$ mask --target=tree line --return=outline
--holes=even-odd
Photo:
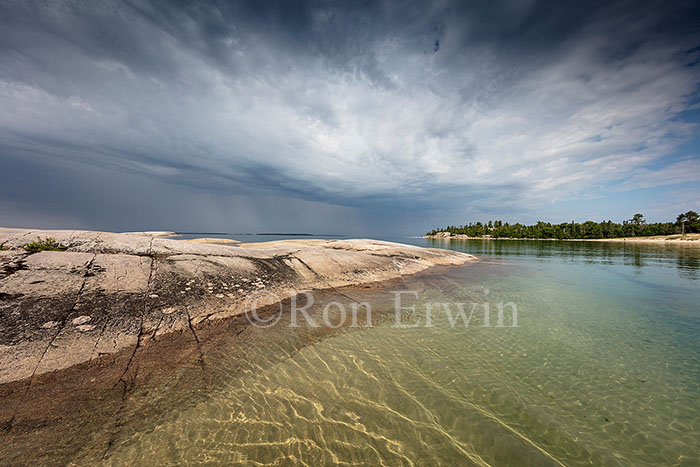
[[[540,221],[533,225],[513,224],[499,220],[494,221],[470,223],[462,226],[449,226],[445,228],[430,231],[425,235],[435,235],[441,232],[448,232],[453,235],[466,235],[472,237],[478,237],[489,236],[495,238],[540,238],[563,239],[591,239],[666,235],[700,233],[700,216],[694,210],[678,215],[675,222],[647,223],[643,214],[637,214],[619,224],[609,220],[600,222],[588,221],[581,223],[575,222],[556,224]]]

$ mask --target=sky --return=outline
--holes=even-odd
[[[673,220],[680,212],[700,209],[700,2],[572,2],[523,0],[509,2],[391,1],[337,2],[312,1],[160,2],[141,0],[100,2],[0,0],[0,222],[1,226],[122,231],[157,230],[224,232],[306,232],[364,236],[421,234],[436,227],[496,219],[517,222],[625,219],[640,211],[651,221]]]

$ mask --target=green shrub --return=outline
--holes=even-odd
[[[31,253],[34,253],[42,251],[63,251],[67,249],[57,242],[55,238],[48,237],[44,239],[37,237],[37,240],[24,246],[25,250]]]

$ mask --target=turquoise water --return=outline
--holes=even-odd
[[[479,255],[480,261],[460,268],[410,277],[385,289],[357,290],[320,297],[310,314],[317,319],[325,302],[369,302],[374,326],[365,328],[256,330],[248,340],[222,338],[207,365],[214,370],[218,384],[117,440],[105,462],[113,465],[202,463],[213,464],[266,465],[700,465],[700,248],[579,242],[502,241],[442,241],[422,239],[401,239],[415,244],[460,250]],[[483,313],[476,312],[468,327],[462,321],[453,326],[446,313],[425,311],[428,304],[439,303],[488,306],[493,313],[486,328]],[[414,312],[400,314],[402,324],[420,324],[416,327],[396,327],[393,290],[415,291]],[[504,327],[496,327],[496,304],[511,302],[517,306],[517,327],[512,327],[512,313],[505,313]],[[424,326],[430,313],[431,327]]]

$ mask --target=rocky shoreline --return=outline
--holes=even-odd
[[[239,246],[189,242],[158,237],[87,231],[54,231],[0,228],[0,384],[27,379],[89,361],[128,348],[137,348],[152,338],[178,331],[195,332],[200,323],[244,313],[249,296],[256,295],[258,307],[277,302],[302,292],[383,281],[418,272],[437,265],[459,265],[471,260],[472,256],[461,253],[371,240],[296,240]],[[53,238],[66,250],[29,253],[24,247],[38,238]]]
[[[475,259],[462,253],[370,240],[297,240],[251,244],[210,244],[143,235],[86,231],[56,231],[0,228],[0,464],[23,465],[30,463],[91,463],[96,459],[105,459],[118,438],[179,401],[189,403],[215,386],[231,369],[219,369],[211,362],[230,359],[245,368],[250,350],[264,340],[278,346],[295,333],[279,329],[250,326],[245,315],[251,297],[257,298],[256,307],[265,313],[300,293],[313,290],[319,300],[325,294],[347,298],[353,287],[374,288],[443,266],[459,266]],[[38,239],[55,239],[55,251],[30,252],[25,248]],[[337,329],[313,328],[318,338]]]

